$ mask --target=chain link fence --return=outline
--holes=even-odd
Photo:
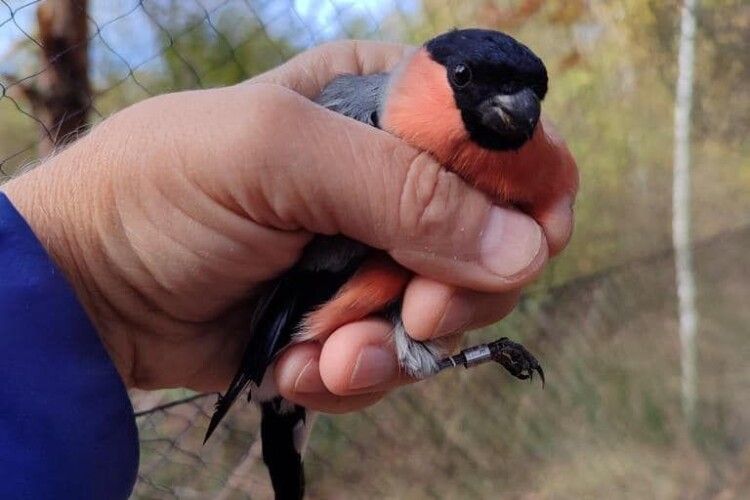
[[[584,201],[594,207],[570,258],[561,260],[524,298],[517,311],[500,324],[471,336],[472,343],[505,335],[521,340],[542,360],[548,381],[547,388],[518,382],[492,366],[445,374],[399,391],[364,412],[343,416],[320,416],[306,457],[310,498],[597,498],[606,494],[619,498],[741,498],[750,486],[750,413],[750,376],[744,366],[749,356],[747,307],[750,231],[740,224],[712,225],[696,248],[701,315],[699,428],[690,433],[680,417],[679,359],[671,252],[656,252],[668,242],[668,175],[647,163],[665,161],[660,152],[647,159],[620,154],[618,141],[613,152],[628,162],[621,171],[583,167]],[[396,0],[139,0],[0,0],[0,183],[49,154],[112,113],[132,103],[168,91],[229,85],[275,66],[308,47],[342,37],[418,42],[452,26],[480,23],[528,35],[555,60],[550,72],[567,92],[589,93],[580,65],[596,65],[596,44],[618,11],[638,2],[608,2]],[[141,462],[135,498],[268,498],[272,496],[260,455],[257,409],[239,404],[207,445],[201,443],[216,396],[177,391],[132,392],[141,442]],[[551,110],[573,122],[564,130],[580,159],[598,158],[578,128],[589,126],[584,111],[552,102]],[[736,205],[726,211],[715,200],[735,196],[737,186],[706,188],[705,213],[744,213]],[[606,207],[636,207],[618,212],[626,228],[601,222]],[[612,92],[628,95],[628,72],[617,73]],[[641,136],[627,136],[639,154],[651,144]],[[649,189],[662,194],[645,199]]]
[[[416,7],[416,2],[340,1],[203,0],[183,1],[166,0],[138,1],[35,0],[37,1],[0,1],[0,112],[14,120],[15,135],[0,143],[0,173],[7,177],[20,166],[37,159],[39,150],[46,155],[52,146],[67,142],[67,135],[79,133],[90,121],[94,123],[127,104],[167,91],[202,88],[235,83],[279,64],[301,50],[342,36],[376,38],[387,31],[383,23],[393,25],[394,35],[398,30],[392,17],[395,13],[405,22]],[[65,103],[67,107],[51,117],[44,116],[64,92],[81,94],[81,102]],[[12,140],[37,128],[40,136],[23,143]],[[61,83],[69,88],[55,89]],[[76,59],[80,59],[80,68],[76,68]]]

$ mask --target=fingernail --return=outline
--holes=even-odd
[[[481,254],[482,264],[490,271],[501,276],[510,277],[519,273],[524,270],[532,263],[539,253],[542,245],[542,231],[538,224],[530,217],[514,210],[498,207],[493,207],[488,218],[488,223],[483,234],[481,244]]]
[[[377,386],[386,382],[396,377],[398,373],[398,369],[393,352],[376,346],[367,346],[363,348],[358,357],[350,379],[350,389],[362,389]]]
[[[436,329],[435,335],[439,337],[460,332],[464,330],[470,324],[473,314],[473,307],[467,301],[458,299],[454,297],[448,304],[440,320]]]
[[[319,371],[319,365],[316,359],[311,359],[304,367],[299,374],[294,384],[294,392],[302,394],[316,394],[328,392],[328,391],[321,378]]]

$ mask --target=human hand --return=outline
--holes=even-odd
[[[336,74],[385,72],[400,59],[407,47],[382,43],[342,42],[313,49],[270,72],[233,87],[164,95],[141,102],[112,116],[63,152],[2,187],[72,283],[127,386],[147,389],[186,387],[201,391],[223,391],[234,373],[249,335],[247,330],[255,288],[293,264],[313,233],[341,233],[387,251],[395,260],[417,273],[405,292],[403,318],[406,328],[417,340],[453,335],[500,320],[514,307],[521,287],[539,274],[549,256],[564,248],[572,228],[572,199],[562,199],[535,221],[518,211],[493,206],[491,201],[424,155],[386,133],[325,110],[310,101]],[[308,343],[290,347],[276,363],[275,376],[282,396],[311,408],[333,412],[353,410],[377,401],[387,390],[405,381],[388,341],[389,323],[369,318],[340,328],[321,345]],[[550,161],[573,162],[563,142],[553,136]]]

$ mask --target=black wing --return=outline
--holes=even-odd
[[[267,369],[281,350],[289,345],[303,318],[308,313],[331,299],[345,282],[355,273],[367,253],[354,255],[338,270],[310,270],[306,268],[316,265],[313,261],[319,247],[327,248],[332,243],[325,237],[318,237],[310,243],[305,255],[294,267],[275,280],[269,283],[260,296],[249,327],[251,338],[245,350],[241,364],[227,391],[219,398],[205,437],[204,442],[209,438],[235,401],[251,382],[259,387]]]

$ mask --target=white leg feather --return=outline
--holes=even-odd
[[[395,320],[394,318],[393,339],[399,363],[406,373],[413,377],[420,379],[426,378],[438,372],[438,362],[448,354],[443,342],[437,341],[430,341],[422,342],[412,339],[406,331],[399,315]]]
[[[305,420],[298,423],[294,430],[294,442],[295,448],[304,459],[304,454],[317,416],[317,412],[307,410]]]

